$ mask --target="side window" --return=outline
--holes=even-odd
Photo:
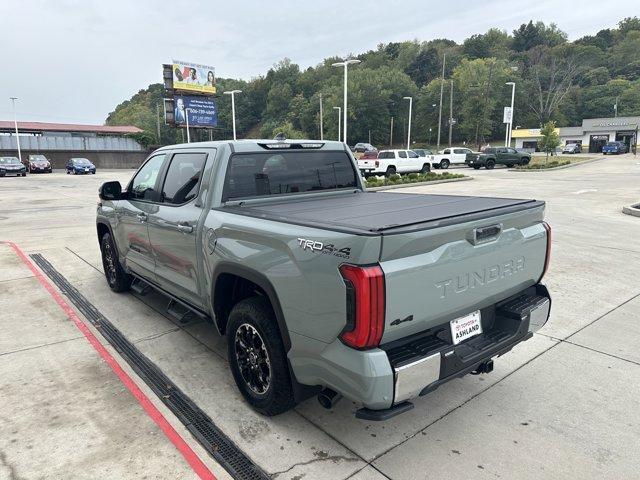
[[[509,148],[507,149],[508,153],[515,154],[518,152],[513,148]]]
[[[506,153],[506,149],[504,148],[498,148],[496,151],[496,153],[500,154],[502,153]]]
[[[462,149],[455,149],[452,151],[456,154],[462,154],[467,153]]]
[[[443,152],[443,154],[449,154],[451,153],[449,149],[445,149]]]
[[[419,158],[419,156],[416,152],[412,151],[408,151],[409,158]]]
[[[172,204],[182,204],[188,202],[197,196],[199,185],[207,154],[205,153],[178,153],[173,156],[167,172],[162,190],[162,202]]]
[[[154,200],[155,186],[158,175],[165,159],[165,154],[157,155],[148,160],[142,168],[138,172],[132,181],[129,191],[129,199],[146,200]]]
[[[407,158],[407,152],[405,151],[399,151],[398,154],[399,158]]]

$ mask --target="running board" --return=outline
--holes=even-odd
[[[147,294],[150,290],[150,288],[148,284],[142,281],[137,277],[134,277],[131,284],[131,290],[135,293],[141,296],[143,296]]]

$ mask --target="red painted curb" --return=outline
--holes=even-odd
[[[38,280],[75,325],[81,331],[92,346],[100,355],[140,404],[147,413],[179,451],[195,472],[203,480],[217,480],[215,476],[196,454],[139,387],[135,383],[110,353],[106,349],[60,294],[17,245],[11,242],[0,242],[9,245],[23,262],[31,270]]]

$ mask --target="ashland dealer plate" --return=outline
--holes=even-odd
[[[480,309],[464,316],[450,321],[451,332],[454,346],[467,339],[482,333],[481,318]]]

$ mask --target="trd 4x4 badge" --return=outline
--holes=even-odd
[[[304,250],[309,250],[309,251],[332,255],[341,258],[350,258],[350,247],[346,247],[338,249],[332,244],[326,244],[322,242],[309,239],[297,238],[298,243],[300,247]]]

